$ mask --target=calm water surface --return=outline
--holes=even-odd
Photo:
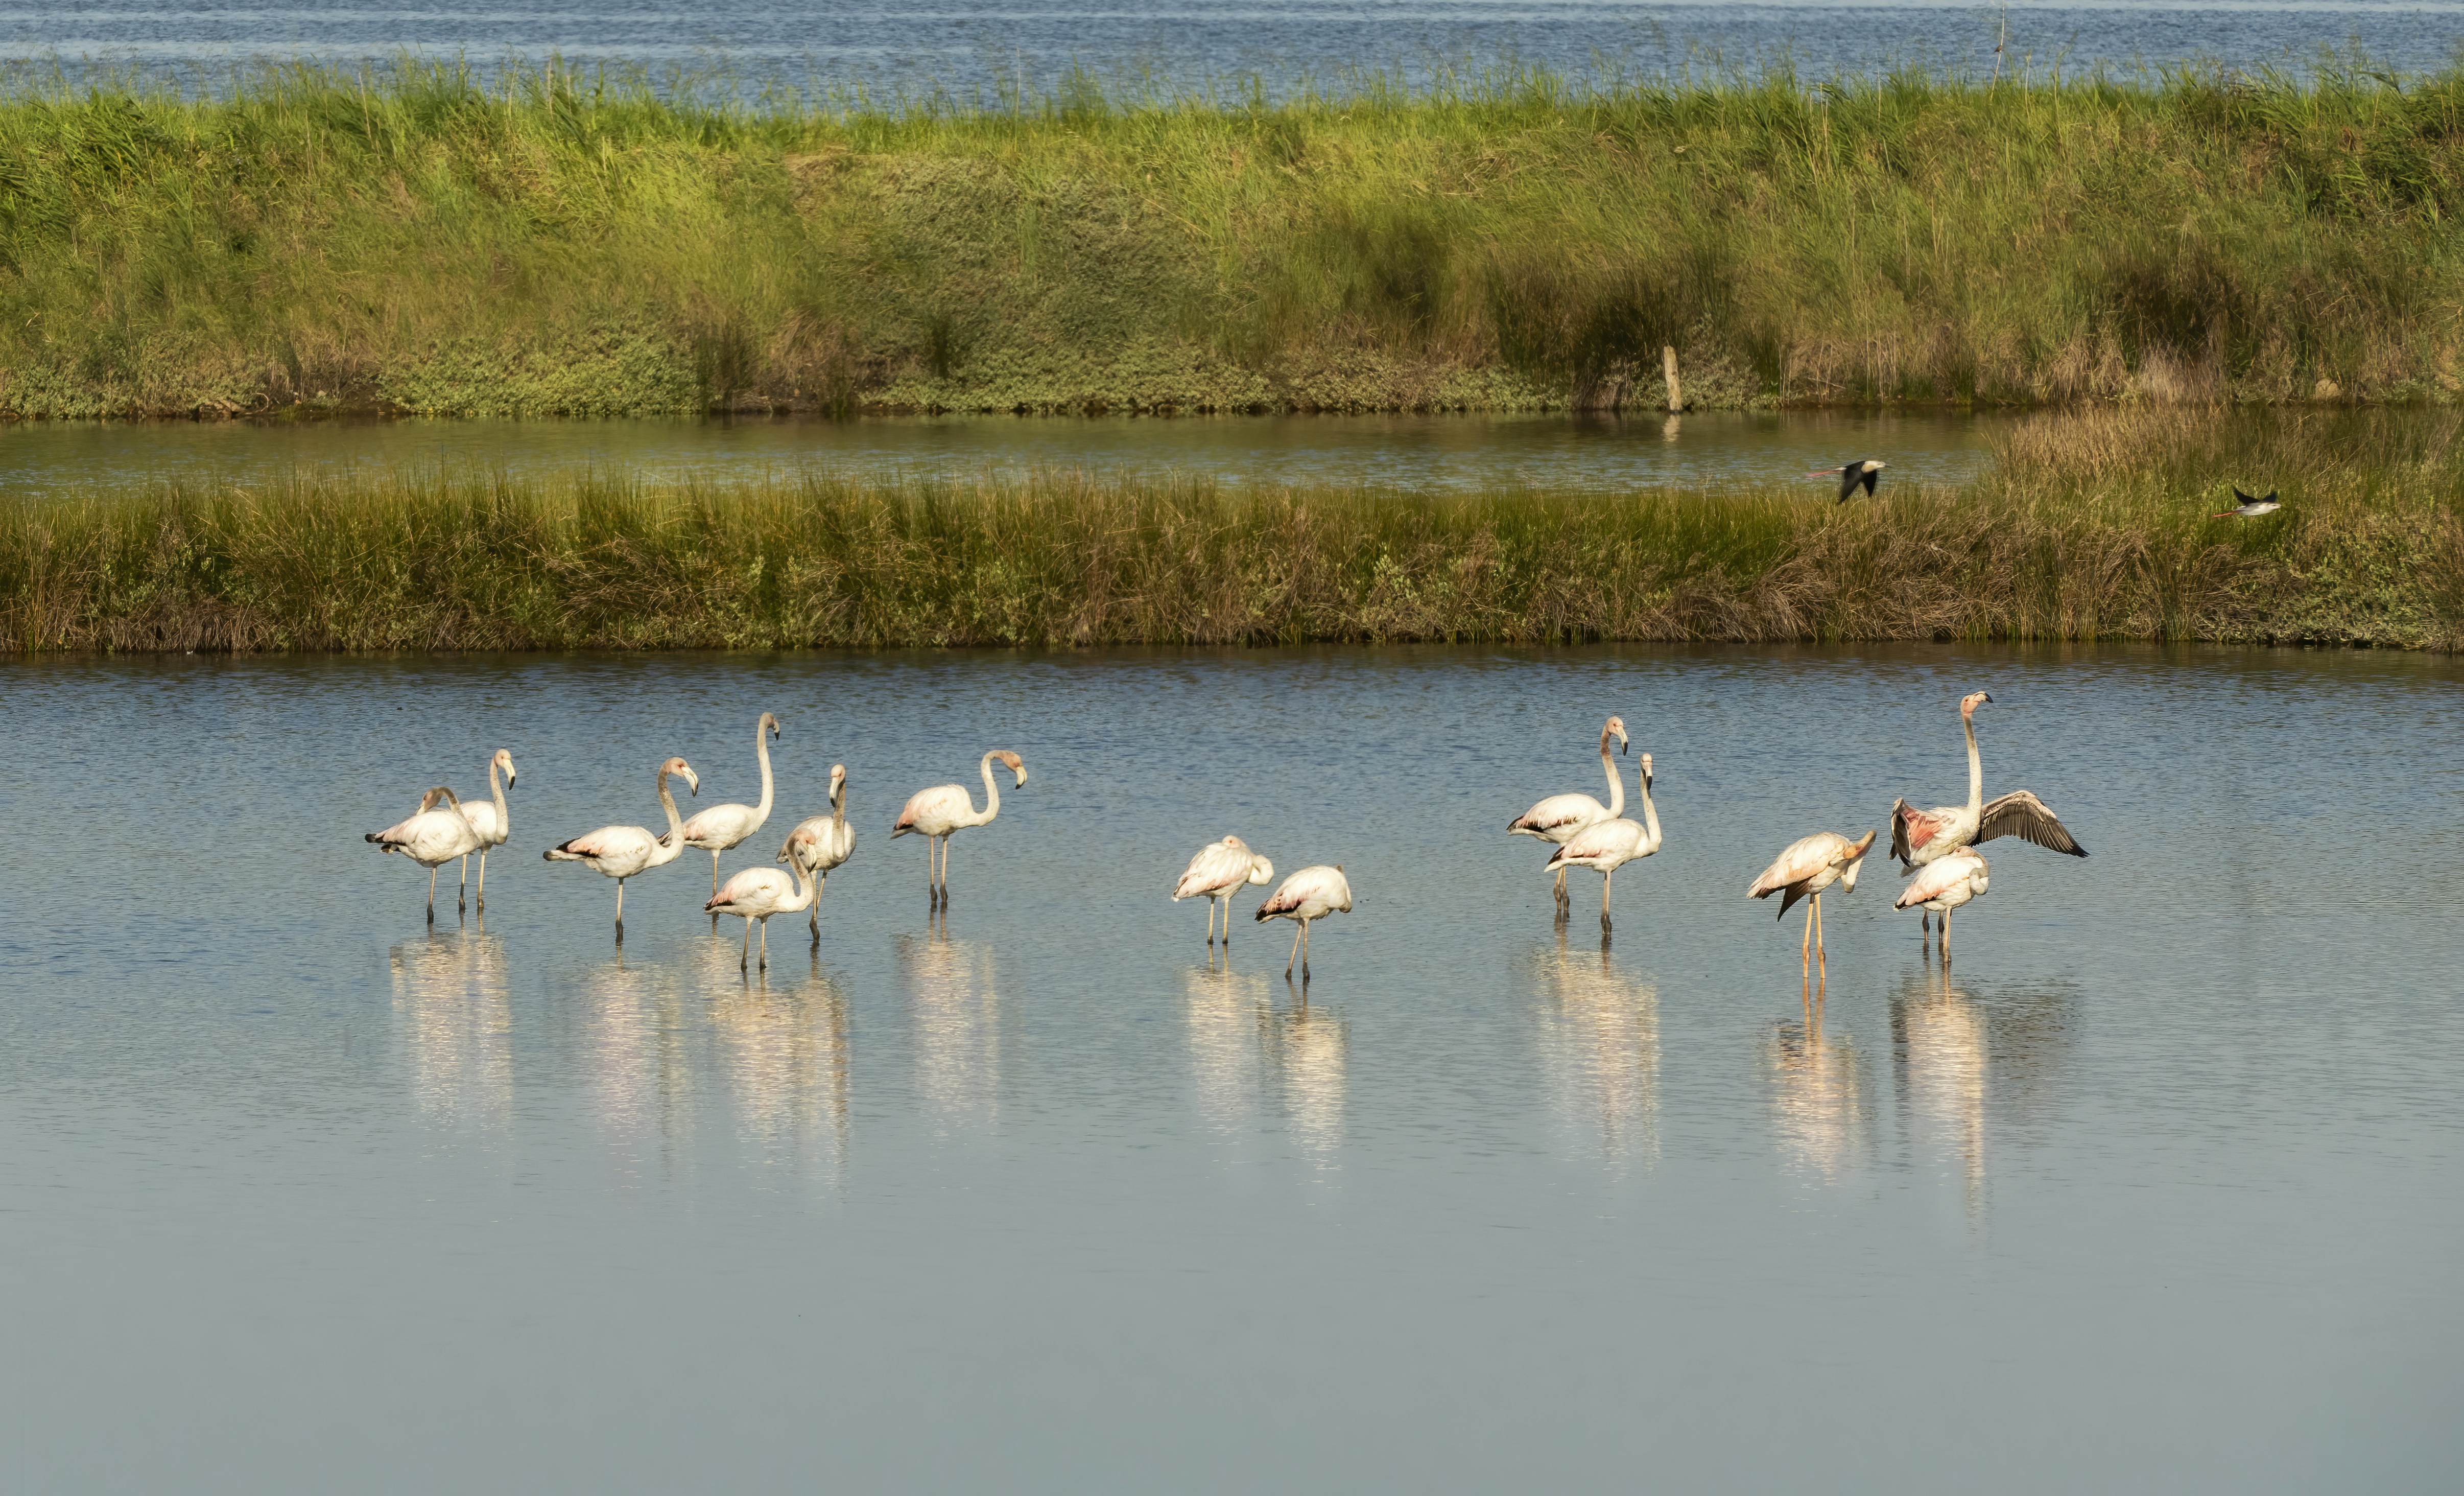
[[[1076,68],[1106,78],[1189,89],[1254,76],[1273,85],[1366,69],[1421,80],[1451,65],[1482,66],[1510,56],[1570,72],[1750,68],[1784,59],[1815,77],[1914,64],[1988,73],[2006,35],[2006,67],[2156,67],[2193,59],[2306,71],[2326,49],[2359,46],[2380,64],[2410,72],[2446,66],[2464,38],[2464,5],[2339,0],[2230,0],[2219,4],[2022,3],[2004,8],[1920,0],[1891,6],[1793,0],[1772,4],[1656,4],[1618,0],[1252,0],[1239,5],[1166,0],[1133,7],[1019,0],[897,9],[864,0],[709,0],[687,8],[658,0],[433,0],[408,7],[363,0],[206,0],[176,7],[133,0],[82,6],[0,6],[0,56],[84,75],[117,69],[179,79],[226,76],[237,65],[305,58],[349,66],[413,56],[609,64],[728,77],[740,86],[993,94],[1006,87],[1048,88]]]
[[[2456,663],[2371,653],[1603,650],[1517,654],[1437,649],[1272,653],[77,662],[0,668],[16,774],[0,797],[0,1247],[11,1309],[8,1435],[20,1488],[703,1488],[761,1484],[1181,1488],[1859,1488],[2451,1489],[2464,1450],[2459,960]],[[1793,928],[1741,891],[1776,847],[1808,829],[1879,825],[1896,792],[1937,803],[1964,790],[1954,700],[1979,687],[1989,789],[2038,789],[2096,853],[2084,863],[1998,843],[1991,893],[1958,919],[1956,962],[1929,965],[1882,869],[1826,912],[1834,973],[1818,1013],[1802,1001]],[[710,933],[699,853],[634,882],[620,953],[605,879],[537,854],[563,835],[654,815],[649,768],[682,752],[713,802],[754,798],[752,718],[778,711],[780,810],[737,868],[763,859],[845,761],[861,845],[826,892],[819,951],[781,919],[766,979],[739,978],[735,929]],[[1585,911],[1553,929],[1539,847],[1500,828],[1542,793],[1601,786],[1591,742],[1612,710],[1656,758],[1666,850],[1619,877],[1613,940]],[[1203,911],[1162,892],[1199,844],[1236,829],[1286,869],[1343,861],[1358,908],[1323,927],[1307,994],[1283,979],[1284,930],[1241,923],[1228,965],[1207,961]],[[423,926],[418,870],[360,842],[502,744],[521,766],[487,918]],[[987,746],[1022,752],[1030,781],[954,848],[947,928],[927,919],[922,847],[885,833],[913,788],[966,775]]]
[[[407,421],[332,423],[18,423],[0,425],[0,495],[30,495],[179,482],[261,484],[294,475],[483,468],[533,474],[596,469],[660,481],[783,478],[818,472],[873,476],[1013,474],[1053,467],[1110,473],[1197,473],[1227,483],[1362,484],[1427,492],[1520,485],[1567,490],[1613,490],[1653,485],[1790,484],[1811,469],[1876,455],[1890,462],[1889,481],[1959,482],[1990,462],[1991,439],[2014,418],[1947,412],[1700,412],[1676,418],[1442,415],[1023,419],[1010,416],[831,420]]]

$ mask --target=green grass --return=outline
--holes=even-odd
[[[1659,348],[1678,345],[1698,403],[2453,401],[2464,384],[2464,71],[2400,80],[2332,69],[2310,83],[2210,73],[1983,84],[1904,73],[1877,80],[1595,83],[1514,73],[1417,94],[1374,87],[1297,99],[1111,99],[1080,85],[1005,107],[719,105],[553,70],[486,84],[461,70],[409,66],[371,78],[276,71],[210,99],[115,89],[0,96],[0,414],[68,416],[378,409],[533,415],[777,408],[1168,409],[1595,407],[1659,399]]]
[[[2464,417],[2443,412],[2339,419],[2124,411],[2020,423],[1990,473],[1960,489],[1884,484],[1880,498],[1835,505],[1824,487],[1585,495],[1517,492],[1438,497],[1345,489],[1225,489],[1199,479],[1102,479],[1062,471],[1013,481],[869,483],[851,480],[659,488],[595,475],[541,480],[451,473],[300,482],[263,491],[172,489],[0,508],[0,641],[16,651],[1001,646],[1433,640],[1525,643],[1589,640],[2139,639],[2356,644],[2454,650],[2464,639]],[[2285,491],[2287,510],[2261,521],[2213,521],[2233,475],[2261,474]]]

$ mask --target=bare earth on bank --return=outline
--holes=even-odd
[[[964,410],[1529,408],[1658,401],[1661,346],[1681,350],[1689,398],[1704,406],[1896,401],[2451,401],[2464,385],[2464,73],[2398,79],[2331,69],[2307,83],[2210,71],[2137,80],[1951,82],[1910,72],[1877,80],[1595,84],[1520,72],[1424,94],[1371,90],[1287,101],[1109,99],[1087,87],[995,108],[701,104],[554,70],[483,85],[466,71],[410,67],[369,77],[277,70],[215,99],[108,91],[0,98],[0,415],[43,416],[383,410],[499,415],[873,408]]]
[[[332,650],[1405,641],[2119,639],[2340,643],[2454,649],[2464,636],[2464,420],[2444,411],[2334,420],[2140,411],[2026,421],[1999,439],[1996,466],[1967,486],[1895,486],[1841,505],[1825,486],[1592,495],[1220,487],[1202,478],[1096,477],[1074,470],[974,481],[836,479],[657,488],[605,475],[549,479],[448,473],[65,499],[0,508],[0,638],[10,649]],[[2214,519],[2235,481],[2283,490],[2283,511],[2256,520]]]

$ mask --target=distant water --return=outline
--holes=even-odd
[[[1780,4],[1651,5],[1604,0],[1410,0],[1344,4],[1291,0],[1167,0],[1134,6],[1024,0],[896,7],[867,0],[708,0],[689,7],[660,0],[429,0],[408,7],[360,0],[207,0],[177,7],[140,3],[0,7],[0,59],[84,77],[110,71],[208,82],[256,62],[304,59],[348,67],[406,56],[639,66],[657,74],[719,75],[741,88],[996,91],[1005,86],[1047,87],[1077,67],[1104,80],[1192,88],[1259,77],[1275,85],[1368,69],[1422,82],[1443,69],[1512,58],[1575,74],[1762,67],[1784,58],[1811,76],[1867,73],[1909,62],[1960,71],[1991,71],[1997,39],[2006,38],[2006,66],[2131,69],[2202,60],[2308,73],[2329,49],[2405,73],[2443,68],[2464,44],[2464,5],[2316,3],[2160,5],[2103,3],[2014,6]]]

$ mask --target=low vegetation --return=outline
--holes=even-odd
[[[2215,73],[1960,82],[1910,72],[1881,78],[1587,82],[1519,72],[1412,93],[1368,86],[1293,99],[1122,99],[1081,84],[991,105],[731,104],[553,69],[487,81],[453,67],[407,66],[374,77],[279,70],[215,96],[21,87],[0,99],[0,415],[68,416],[382,410],[505,415],[866,408],[1017,410],[1603,407],[1661,399],[1660,348],[1679,347],[1696,403],[2448,402],[2464,389],[2464,71],[2405,80],[2334,68],[2304,81]],[[1100,495],[1160,524],[1224,501],[1194,492]],[[1043,485],[1005,500],[1028,508],[1062,500]],[[945,499],[883,495],[884,515]]]
[[[2272,417],[2124,411],[2020,423],[1988,473],[1963,488],[1885,484],[1879,497],[1836,505],[1819,483],[1773,491],[1657,491],[1607,496],[1510,491],[1461,496],[1043,473],[1014,480],[871,482],[831,477],[736,486],[655,487],[595,474],[549,480],[444,473],[297,482],[266,491],[179,487],[0,508],[0,644],[15,650],[356,650],[1302,643],[1311,641],[2195,640],[2457,649],[2464,635],[2464,416]],[[2208,518],[2230,500],[2229,476],[2258,476],[2286,495],[2282,513],[2255,522]]]

